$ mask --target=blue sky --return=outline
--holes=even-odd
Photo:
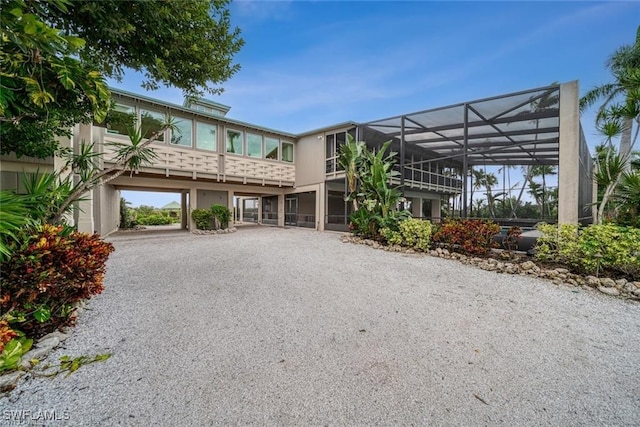
[[[604,62],[618,46],[633,43],[640,20],[640,2],[473,2],[301,1],[235,1],[230,6],[233,25],[239,26],[246,44],[234,60],[243,68],[224,85],[224,94],[208,98],[230,106],[229,117],[293,133],[302,132],[349,120],[364,122],[400,114],[561,82],[579,80],[581,93],[611,79]],[[111,86],[182,104],[181,90],[165,88],[155,92],[145,92],[140,86],[141,76],[128,72],[122,82],[110,82]],[[594,113],[586,112],[581,119],[591,146],[601,141],[592,125]],[[149,203],[139,199],[143,194],[135,193],[124,198],[140,203],[160,206],[179,197],[167,193]]]

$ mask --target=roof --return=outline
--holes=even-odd
[[[348,127],[354,127],[360,124],[352,121],[347,121],[343,122],[337,124],[326,126],[298,134],[297,136],[301,138],[306,136],[325,132],[331,130]]]
[[[175,201],[173,201],[160,208],[162,210],[180,210],[181,208],[181,204]]]
[[[198,104],[206,106],[222,111],[226,114],[232,107],[203,98],[194,98],[196,99],[185,98],[183,105],[188,108],[194,104]]]
[[[489,98],[377,120],[363,125],[384,140],[392,138],[399,140],[403,139],[408,149],[419,149],[433,159],[449,159],[453,161],[461,161],[466,151],[468,165],[493,164],[502,165],[557,164],[559,153],[559,121],[560,85],[555,85]]]

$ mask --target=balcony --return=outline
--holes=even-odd
[[[152,146],[158,157],[153,164],[141,168],[140,172],[161,175],[168,177],[189,177],[193,179],[213,179],[217,181],[250,184],[286,186],[294,187],[295,179],[295,165],[273,161],[233,155],[173,145],[154,143]],[[115,142],[121,143],[126,141],[122,138],[105,134],[103,148],[106,165],[112,165],[116,148],[109,144]]]

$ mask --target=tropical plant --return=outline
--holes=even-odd
[[[365,142],[355,140],[353,136],[347,133],[347,143],[341,146],[337,160],[338,163],[344,171],[349,193],[346,201],[352,201],[354,212],[358,210],[357,190],[359,173],[364,159],[363,155],[367,148]]]
[[[629,172],[625,172],[622,176],[615,193],[613,197],[618,204],[618,209],[617,222],[622,225],[628,225],[636,227],[640,227],[640,170],[636,170]]]
[[[12,248],[11,243],[18,240],[19,233],[22,228],[30,224],[31,220],[29,216],[28,202],[24,196],[20,196],[7,191],[0,191],[0,263],[12,255]]]
[[[109,255],[114,249],[112,244],[104,241],[97,235],[73,232],[61,226],[43,225],[17,243],[10,258],[0,264],[2,275],[0,290],[0,311],[11,316],[8,322],[19,321],[21,330],[32,335],[37,335],[52,331],[61,326],[73,323],[72,310],[79,301],[87,299],[103,290],[103,279],[106,261]]]
[[[583,111],[601,101],[597,114],[596,123],[600,129],[607,129],[606,136],[620,135],[620,143],[618,152],[624,162],[624,168],[627,172],[630,167],[628,160],[638,136],[640,120],[640,25],[637,30],[635,43],[631,45],[625,45],[616,50],[606,63],[614,78],[614,82],[601,85],[590,90],[580,99],[580,107]],[[633,135],[634,122],[636,122],[636,128],[635,135]]]
[[[215,204],[210,207],[211,214],[213,219],[219,224],[219,227],[224,229],[228,228],[229,222],[231,218],[231,212],[225,205]]]
[[[436,243],[446,246],[451,250],[472,255],[483,255],[489,252],[489,250],[497,246],[494,240],[494,236],[500,232],[500,227],[496,224],[490,221],[464,219],[445,220],[437,229],[433,235],[432,240]]]
[[[208,230],[212,228],[213,212],[209,209],[205,209],[199,208],[201,209],[194,209],[191,213],[192,218],[196,224],[197,229]]]

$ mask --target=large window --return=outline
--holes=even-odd
[[[161,129],[166,119],[165,114],[158,112],[145,110],[141,110],[141,130],[144,138],[148,138],[156,132]],[[164,134],[160,134],[156,140],[160,142],[164,142]]]
[[[216,132],[216,127],[217,126],[198,122],[196,124],[196,140],[197,148],[209,150],[216,151],[217,147]]]
[[[228,129],[226,132],[226,152],[236,154],[243,155],[243,133],[239,131]]]
[[[116,104],[112,110],[108,114],[106,122],[107,133],[113,134],[128,135],[128,127],[133,125],[135,121],[135,117],[134,115],[135,111],[134,107],[124,105]]]
[[[347,132],[338,132],[334,134],[327,134],[325,137],[325,141],[326,147],[325,151],[326,163],[326,173],[332,173],[343,170],[339,164],[338,165],[337,159],[338,159],[341,147],[346,144],[346,138]],[[354,129],[348,132],[353,135]]]
[[[171,144],[189,147],[193,146],[192,145],[192,120],[179,118],[175,118],[175,128],[171,132]]]
[[[253,157],[262,158],[262,136],[255,134],[247,133],[246,137],[247,141],[247,156]]]
[[[279,160],[279,140],[275,138],[265,137],[265,159]]]
[[[294,160],[294,147],[293,143],[286,142],[282,142],[282,161],[287,162],[293,162]]]

